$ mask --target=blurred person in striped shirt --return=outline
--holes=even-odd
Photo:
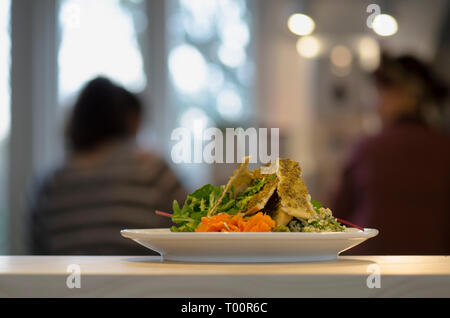
[[[180,182],[165,162],[155,154],[140,149],[136,142],[143,112],[141,103],[136,96],[105,78],[99,77],[88,82],[81,92],[74,106],[66,129],[67,159],[62,166],[58,168],[45,178],[38,181],[31,199],[28,217],[28,240],[31,253],[41,255],[130,255],[149,254],[148,250],[120,235],[120,230],[127,228],[164,228],[172,226],[171,219],[155,215],[154,210],[171,211],[171,206],[174,199],[183,201],[186,194]]]

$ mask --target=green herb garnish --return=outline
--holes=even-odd
[[[222,190],[221,187],[216,187],[208,184],[198,189],[190,195],[188,195],[182,209],[176,200],[173,203],[173,210],[172,221],[179,226],[171,227],[171,231],[176,232],[193,232],[201,221],[201,218],[206,216],[208,211],[212,207],[219,197]]]
[[[182,208],[181,209],[177,201],[174,201],[173,208],[172,220],[177,226],[172,226],[171,231],[176,232],[193,232],[200,223],[202,217],[206,217],[210,209],[215,205],[221,194],[224,190],[225,186],[217,187],[208,184],[198,189],[188,196]],[[231,187],[231,191],[226,192],[216,210],[217,213],[227,213],[232,215],[245,210],[250,199],[263,188],[266,183],[275,178],[272,174],[271,176],[266,176],[260,179],[255,179],[247,189],[243,193],[236,197],[234,187]]]

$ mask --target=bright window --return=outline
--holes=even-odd
[[[247,126],[252,123],[253,115],[252,97],[254,65],[252,55],[251,16],[245,0],[171,0],[166,2],[167,6],[168,54],[168,67],[169,75],[168,100],[174,115],[172,122],[175,127],[181,126],[189,129],[198,143],[204,129],[210,127],[228,127]],[[186,165],[177,165],[178,170],[184,177],[187,186],[192,189],[212,181],[211,165]],[[193,156],[200,159],[202,149],[194,146]]]
[[[169,7],[168,29],[169,35],[169,47],[168,64],[171,83],[172,103],[178,108],[180,116],[178,119],[180,123],[187,122],[195,126],[195,121],[187,120],[186,117],[192,117],[193,110],[202,121],[230,127],[248,122],[252,116],[252,103],[251,88],[253,84],[253,63],[251,51],[251,32],[250,13],[247,7],[247,2],[239,0],[171,0]]]
[[[7,253],[8,223],[8,185],[7,173],[8,169],[8,142],[10,130],[10,67],[11,57],[10,52],[11,48],[10,29],[10,10],[11,4],[10,0],[0,0],[0,254]]]
[[[10,38],[10,30],[9,26],[10,20],[10,0],[0,0],[0,92],[2,92],[0,95],[0,142],[2,142],[8,137],[10,128],[10,84],[9,86],[10,54],[11,45]]]
[[[134,92],[142,91],[146,85],[146,79],[142,57],[139,45],[138,36],[146,27],[146,19],[141,8],[146,4],[141,1],[99,0],[61,0],[60,14],[61,40],[58,58],[59,74],[59,100],[63,101],[72,96],[80,89],[85,82],[98,75],[106,76]]]

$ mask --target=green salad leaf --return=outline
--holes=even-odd
[[[241,194],[235,198],[233,187],[230,192],[226,193],[220,204],[217,209],[217,213],[224,212],[233,215],[246,209],[248,203],[252,197],[254,195],[260,191],[269,181],[274,179],[276,177],[273,175],[253,180],[249,187]]]
[[[208,212],[215,204],[224,190],[225,186],[217,187],[208,184],[201,187],[187,197],[181,209],[177,201],[173,201],[173,208],[172,221],[178,226],[173,226],[171,229],[172,232],[193,232],[201,222],[201,218],[207,216]],[[268,181],[272,180],[276,176],[267,176],[260,179],[255,179],[247,189],[243,193],[236,197],[234,191],[234,187],[231,187],[231,191],[225,193],[220,203],[216,209],[217,213],[227,213],[233,215],[239,212],[244,211],[252,196],[259,192]]]
[[[206,216],[208,210],[212,207],[219,197],[224,187],[216,187],[208,184],[201,187],[192,193],[188,195],[182,209],[176,200],[173,203],[173,208],[172,221],[178,225],[171,228],[171,232],[193,232],[200,222],[202,217]]]

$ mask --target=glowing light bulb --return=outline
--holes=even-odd
[[[379,35],[384,36],[390,36],[395,34],[398,30],[398,26],[397,22],[395,18],[389,15],[385,14],[380,14],[375,17],[373,21],[372,26],[373,30]]]
[[[302,36],[311,34],[314,30],[315,28],[315,24],[312,18],[304,14],[297,13],[292,15],[291,15],[289,19],[288,20],[288,27],[291,32],[297,35],[298,35]]]

